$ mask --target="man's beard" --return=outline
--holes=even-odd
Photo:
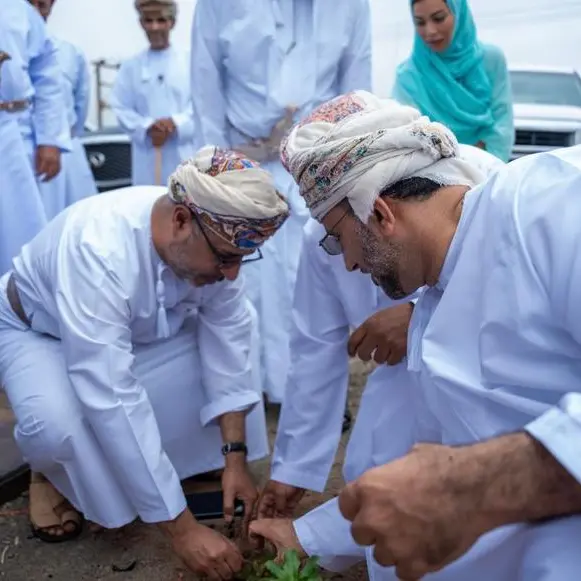
[[[401,248],[392,243],[383,243],[366,225],[361,223],[358,226],[357,234],[362,245],[363,257],[365,265],[369,270],[374,283],[382,289],[384,293],[394,300],[402,299],[409,294],[402,287],[397,266],[401,259],[402,253]]]

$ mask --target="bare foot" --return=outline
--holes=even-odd
[[[52,543],[64,542],[78,537],[82,530],[83,518],[43,475],[32,472],[29,490],[29,516],[33,533],[38,538],[45,542]]]
[[[251,536],[262,537],[273,545],[276,549],[278,557],[282,557],[285,551],[294,549],[298,554],[301,559],[308,556],[301,545],[294,528],[292,519],[259,519],[250,523],[249,532]]]

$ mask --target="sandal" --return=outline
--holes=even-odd
[[[69,502],[55,489],[51,483],[41,477],[36,479],[34,474],[30,484],[30,497],[29,516],[33,536],[47,543],[58,543],[70,541],[78,537],[82,532],[84,520],[83,516],[71,506]]]

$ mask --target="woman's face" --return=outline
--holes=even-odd
[[[436,52],[442,52],[448,48],[452,40],[454,31],[455,19],[445,0],[417,0],[413,5],[413,9],[414,23],[418,33],[427,46]]]

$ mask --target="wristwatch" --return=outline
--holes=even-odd
[[[224,445],[221,449],[223,455],[225,456],[233,452],[241,452],[247,455],[248,451],[246,444],[243,442],[229,442]]]

